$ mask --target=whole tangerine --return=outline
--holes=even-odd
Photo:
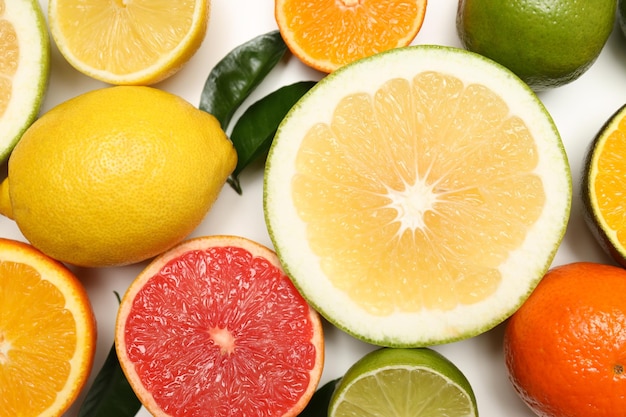
[[[539,417],[606,417],[622,415],[626,407],[626,270],[619,267],[588,262],[577,262],[552,268],[544,277],[528,299],[508,321],[504,338],[504,349],[506,366],[513,386],[521,398]]]

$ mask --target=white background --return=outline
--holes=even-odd
[[[580,185],[581,171],[586,148],[606,119],[626,101],[626,41],[617,26],[602,53],[591,69],[574,83],[538,94],[552,115],[562,136],[572,169],[574,190],[571,218],[565,238],[554,260],[554,265],[584,260],[612,263],[601,251],[585,225],[581,212]],[[234,47],[258,35],[277,29],[273,14],[273,0],[214,0],[207,35],[202,47],[183,70],[155,87],[178,94],[197,106],[205,80],[213,66]],[[468,378],[476,393],[480,415],[487,417],[533,417],[531,412],[516,395],[507,379],[502,353],[503,324],[481,335],[465,341],[434,347],[457,365]],[[216,204],[192,236],[216,234],[232,234],[246,237],[270,247],[271,243],[265,227],[262,208],[262,160],[248,168],[241,177],[243,196],[238,195],[228,186],[224,187]],[[102,269],[74,269],[89,292],[98,323],[98,342],[92,379],[100,368],[113,342],[113,326],[118,303],[113,291],[123,293],[136,274],[144,267],[143,263],[133,266]],[[82,75],[68,65],[53,43],[51,64],[52,70],[48,92],[42,111],[83,92],[107,86]],[[451,0],[431,0],[428,5],[424,24],[414,43],[460,46],[455,27],[457,1]],[[342,375],[349,366],[374,347],[358,341],[327,324],[325,328],[326,346],[326,361],[321,384]],[[307,68],[294,57],[289,57],[279,64],[246,104],[250,103],[281,86],[303,80],[318,80],[322,74]],[[0,237],[25,240],[12,220],[0,217]],[[76,416],[85,392],[65,416]],[[0,179],[6,175],[6,163],[0,166]],[[45,13],[47,9],[46,0],[40,0]],[[139,416],[150,416],[145,410],[141,410]]]

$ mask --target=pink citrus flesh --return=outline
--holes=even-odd
[[[117,317],[115,339],[118,358],[125,374],[142,404],[155,416],[187,417],[230,416],[297,416],[310,400],[320,380],[324,358],[324,341],[320,317],[301,296],[281,268],[275,253],[266,247],[245,238],[230,236],[211,236],[187,240],[154,260],[132,283],[123,297]]]

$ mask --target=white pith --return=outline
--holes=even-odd
[[[571,178],[568,162],[557,131],[550,117],[534,94],[513,75],[492,63],[465,52],[456,52],[446,47],[408,47],[383,54],[384,60],[377,57],[364,60],[350,67],[349,71],[339,70],[318,84],[291,111],[280,126],[268,158],[265,181],[265,214],[272,240],[284,267],[305,296],[324,316],[336,325],[363,339],[385,345],[420,345],[460,339],[488,329],[503,321],[522,301],[549,267],[562,238],[568,219],[571,197]],[[294,161],[303,134],[315,123],[330,123],[335,106],[345,95],[356,92],[374,93],[384,82],[392,78],[412,79],[420,71],[439,71],[456,76],[466,83],[483,83],[506,100],[511,113],[521,117],[535,138],[539,160],[535,173],[543,179],[546,198],[546,207],[524,242],[500,267],[504,282],[493,295],[479,303],[459,306],[450,311],[423,311],[416,313],[397,312],[387,316],[374,316],[364,311],[345,294],[335,289],[321,269],[319,260],[307,244],[306,224],[301,220],[291,201],[290,181],[295,171],[295,166],[284,161]],[[430,209],[438,195],[428,186],[419,182],[407,185],[407,190],[426,198],[427,203],[416,204],[417,199],[401,192],[391,194],[391,206],[396,208],[403,228],[418,228],[419,222],[407,221],[402,212],[418,213]]]

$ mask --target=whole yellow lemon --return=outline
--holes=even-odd
[[[213,116],[196,108],[180,97],[155,88],[134,86],[117,86],[92,91],[71,99],[55,107],[40,117],[25,133],[9,159],[8,176],[3,183],[0,201],[0,212],[14,219],[24,236],[36,247],[53,258],[76,265],[91,267],[120,265],[134,263],[153,257],[181,241],[198,226],[216,199],[226,180],[236,165],[237,157],[234,147]]]

